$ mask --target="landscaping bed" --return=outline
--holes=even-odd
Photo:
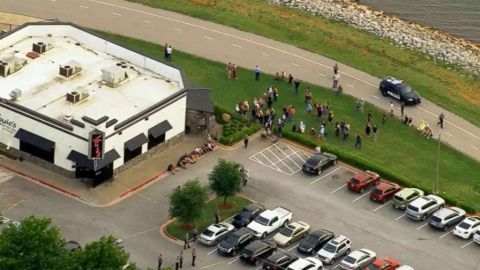
[[[223,124],[222,133],[219,139],[219,142],[225,145],[231,145],[241,140],[244,136],[246,134],[250,135],[260,130],[260,124],[252,123],[246,120],[246,119],[234,114],[232,115],[230,111],[225,110],[215,105],[215,115],[217,123]],[[231,120],[228,122],[224,122],[222,116],[223,113],[227,113],[231,116]]]
[[[210,225],[214,223],[215,219],[215,212],[218,207],[220,211],[220,220],[224,220],[231,217],[240,211],[243,207],[252,202],[242,197],[234,196],[229,198],[228,197],[227,206],[223,206],[223,198],[218,197],[206,203],[206,206],[203,212],[202,216],[196,223],[197,230],[199,234],[206,228]],[[178,221],[174,221],[166,227],[166,232],[170,235],[182,241],[185,237],[186,233],[192,231],[182,229],[181,225]]]

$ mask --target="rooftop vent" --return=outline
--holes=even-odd
[[[111,87],[115,87],[119,85],[122,81],[126,80],[127,76],[126,71],[122,68],[119,66],[110,66],[112,67],[104,68],[102,70],[102,79],[105,83]]]
[[[33,43],[32,50],[37,53],[40,54],[42,54],[49,50],[53,47],[52,44],[43,42],[42,41],[38,41],[38,42]]]
[[[0,76],[6,77],[11,74],[21,69],[27,62],[26,60],[15,56],[12,56],[7,58],[0,60]]]
[[[66,114],[63,116],[63,120],[67,121],[68,122],[73,119],[73,116],[70,114]]]
[[[62,76],[66,78],[68,78],[78,73],[82,70],[81,64],[79,62],[75,61],[72,60],[65,64],[61,66],[60,65],[59,74]]]
[[[17,89],[13,89],[9,94],[9,95],[14,101],[21,97],[22,93],[22,91],[20,89],[16,88]]]
[[[73,91],[67,93],[66,98],[67,101],[73,104],[75,104],[86,99],[90,96],[90,92],[88,89],[81,87],[79,87]]]

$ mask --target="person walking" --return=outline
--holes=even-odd
[[[335,63],[333,67],[334,74],[337,74],[338,72],[338,67],[339,69],[338,64],[339,63]]]
[[[172,49],[171,45],[168,45],[167,50],[166,48],[167,60],[169,62],[171,62],[172,58],[173,49]]]
[[[357,133],[355,140],[355,148],[357,148],[361,149],[362,138],[360,134],[361,133]]]
[[[255,80],[258,81],[259,81],[260,77],[260,69],[258,65],[255,67],[254,74],[255,72]]]
[[[220,219],[220,215],[218,207],[215,212],[215,224],[218,224]]]
[[[337,90],[338,88],[338,83],[340,78],[340,74],[339,73],[335,73],[333,76],[333,90]]]
[[[179,256],[176,257],[175,266],[175,270],[179,270],[180,260],[179,261]]]
[[[183,251],[181,251],[179,257],[179,268],[182,268],[183,266]]]
[[[161,270],[161,269],[163,262],[162,254],[159,254],[157,261],[158,262],[157,269],[157,270]]]
[[[190,248],[189,241],[189,233],[186,233],[184,240],[184,249]]]
[[[192,250],[192,267],[196,266],[195,265],[196,257],[197,257],[197,253],[195,247],[193,247]]]
[[[243,138],[244,146],[244,148],[247,148],[248,146],[249,138],[248,134],[245,134]]]
[[[404,115],[405,102],[402,102],[400,108],[401,117],[405,116]]]
[[[437,125],[440,125],[441,129],[443,129],[444,119],[445,117],[443,111],[441,114],[440,112],[439,118],[439,122],[438,120]]]
[[[168,55],[167,50],[169,45],[167,44],[169,43],[165,43],[164,50],[164,59],[167,60]]]

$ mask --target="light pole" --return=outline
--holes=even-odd
[[[441,138],[441,134],[442,136],[441,132],[438,137],[438,141],[436,159],[436,164],[434,181],[433,194],[437,194],[439,192],[438,189],[438,180],[439,174],[440,156]]]

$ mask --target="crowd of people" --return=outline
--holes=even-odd
[[[167,170],[169,172],[174,176],[175,172],[179,171],[179,168],[185,169],[187,168],[187,164],[193,164],[202,156],[209,152],[213,151],[216,145],[216,143],[213,139],[209,133],[207,136],[207,141],[202,145],[196,148],[192,151],[190,153],[186,153],[179,157],[179,158],[176,163],[172,163],[168,165]]]
[[[225,76],[229,79],[238,79],[238,69],[236,64],[234,63],[229,62],[225,68]]]

